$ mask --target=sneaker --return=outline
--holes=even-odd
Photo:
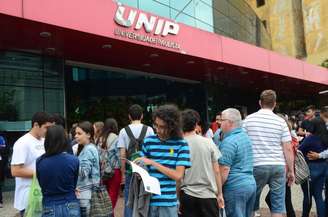
[[[3,208],[3,203],[0,203],[0,208]]]
[[[259,211],[255,211],[254,217],[260,217],[261,216]]]

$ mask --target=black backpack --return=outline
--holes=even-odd
[[[128,126],[124,128],[130,140],[127,152],[126,157],[128,160],[132,161],[139,157],[140,157],[139,152],[141,149],[141,145],[146,135],[148,128],[148,126],[144,125],[143,126],[141,132],[137,140],[136,138],[135,138],[129,126]],[[130,174],[132,173],[132,169],[130,165],[130,164],[127,163],[126,166],[126,172]]]
[[[126,133],[128,136],[130,140],[129,147],[127,153],[127,159],[129,159],[130,160],[133,155],[137,152],[139,152],[141,148],[140,146],[144,139],[146,135],[148,128],[148,126],[144,125],[142,125],[141,133],[140,134],[138,139],[135,138],[129,126],[128,126],[124,128]]]

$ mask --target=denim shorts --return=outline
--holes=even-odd
[[[262,166],[254,166],[254,175],[256,182],[257,188],[256,195],[256,199],[255,203],[254,210],[259,210],[259,202],[262,190],[263,190],[264,186],[268,184],[270,189],[271,209],[271,213],[281,214],[286,213],[285,199],[286,183],[286,175],[285,166],[277,165],[266,165]]]
[[[74,201],[76,202],[69,202],[61,204],[57,204],[49,205],[43,207],[42,217],[79,217],[81,216],[80,211],[80,205],[78,201]]]
[[[252,217],[253,215],[253,210],[256,197],[256,187],[255,183],[249,185],[237,188],[233,190],[224,190],[225,209],[227,217]]]
[[[163,207],[154,206],[150,206],[149,209],[149,217],[178,217],[178,211],[177,206]]]

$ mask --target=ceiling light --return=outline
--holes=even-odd
[[[46,38],[51,37],[51,33],[49,32],[43,31],[45,32],[40,32],[40,37]]]
[[[218,68],[217,66],[217,70],[224,70],[224,67],[223,66],[219,66]]]
[[[151,65],[148,63],[143,64],[144,67],[149,67]]]
[[[108,49],[112,48],[112,45],[110,44],[106,44],[102,45],[103,50],[104,49]]]
[[[247,75],[249,73],[246,71],[241,71],[240,73],[243,75]]]
[[[319,94],[322,95],[320,94],[324,94],[328,93],[328,90],[323,90],[325,91],[320,91]]]
[[[152,54],[151,53],[149,57],[151,58],[155,58],[159,57],[159,54],[155,53]]]
[[[51,52],[55,52],[57,50],[55,48],[51,47],[47,48],[46,47],[46,51],[50,53]]]
[[[183,54],[187,54],[187,52],[183,50],[180,50],[180,53]]]
[[[194,64],[195,62],[191,60],[186,62],[188,64]]]

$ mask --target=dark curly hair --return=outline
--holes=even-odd
[[[189,132],[195,130],[196,125],[200,122],[200,116],[198,112],[192,109],[186,109],[181,113],[182,121],[182,126],[183,132]]]
[[[177,106],[166,104],[168,105],[163,105],[157,108],[153,113],[153,120],[155,123],[155,119],[158,118],[165,122],[165,123],[167,127],[167,131],[169,138],[182,138],[181,119],[181,114]]]

